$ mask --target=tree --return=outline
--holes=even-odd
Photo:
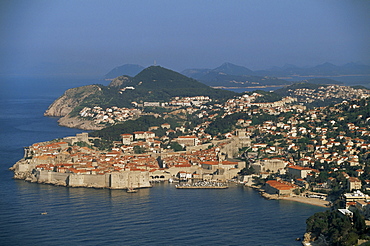
[[[255,169],[252,167],[246,168],[248,167],[244,168],[237,174],[244,175],[248,175],[255,174]]]
[[[134,153],[137,154],[141,154],[146,152],[146,149],[140,146],[137,145],[133,147]]]
[[[359,236],[355,232],[351,232],[349,233],[344,237],[342,241],[342,245],[348,246],[357,245],[358,240]]]
[[[92,148],[90,147],[92,146],[87,143],[83,141],[78,141],[80,142],[77,142],[74,144],[80,147],[85,147]]]
[[[361,234],[366,231],[366,225],[364,217],[357,209],[353,212],[353,221],[354,227],[360,235]]]
[[[329,241],[330,245],[356,245],[358,239],[365,231],[365,223],[360,213],[355,211],[353,215],[353,224],[350,217],[342,214],[336,210],[326,211],[317,213],[310,217],[306,221],[307,226],[306,228],[307,232],[312,232],[315,236],[319,236],[321,233]]]
[[[316,182],[321,183],[326,182],[328,180],[329,176],[327,171],[321,171],[316,179]]]
[[[178,151],[183,151],[184,149],[179,143],[175,142],[171,142],[170,144],[170,148],[174,150],[175,152]]]
[[[112,148],[113,147],[113,143],[111,141],[103,139],[97,139],[93,140],[93,142],[94,146],[100,150],[107,150]]]
[[[317,235],[318,235],[321,233],[326,233],[328,230],[329,225],[328,224],[328,215],[327,211],[323,212],[316,213],[307,219],[306,222],[307,228],[305,229],[309,232],[312,232]]]

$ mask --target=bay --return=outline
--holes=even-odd
[[[177,190],[172,183],[155,184],[153,188],[139,190],[136,194],[118,190],[79,188],[72,188],[38,184],[12,179],[13,173],[7,169],[23,156],[23,147],[36,142],[46,141],[60,137],[71,136],[82,131],[58,126],[56,118],[43,117],[43,113],[52,102],[68,88],[88,84],[93,80],[13,79],[1,79],[0,81],[0,102],[2,106],[0,113],[0,240],[2,245],[166,245],[301,245],[294,239],[302,236],[305,230],[305,220],[315,212],[323,211],[324,208],[294,202],[266,200],[255,191],[249,188],[233,185],[227,190]]]

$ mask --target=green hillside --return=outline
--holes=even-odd
[[[142,88],[153,89],[159,89],[170,88],[174,89],[187,88],[187,89],[194,88],[209,88],[208,86],[174,71],[158,66],[151,66],[141,71],[138,75],[133,78],[133,85],[137,85],[141,82],[143,83],[139,86]]]
[[[199,96],[208,96],[213,99],[224,100],[234,96],[236,93],[231,91],[216,89],[212,88],[193,79],[171,70],[158,66],[152,66],[143,70],[137,75],[134,77],[122,76],[118,77],[108,86],[98,85],[102,89],[89,96],[82,101],[79,106],[74,109],[71,116],[75,116],[83,107],[88,107],[99,106],[104,108],[113,106],[122,107],[131,107],[133,101],[138,103],[158,101],[163,102],[169,101],[172,97]],[[122,90],[127,87],[131,89]]]

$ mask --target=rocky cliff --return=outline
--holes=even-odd
[[[97,85],[88,85],[86,86],[85,86],[69,89],[60,97],[51,104],[44,114],[46,116],[62,117],[67,115],[76,107],[87,97],[102,89]]]
[[[76,116],[71,116],[69,115],[72,111],[74,109],[82,103],[84,99],[91,95],[96,93],[102,89],[97,85],[88,85],[85,86],[69,89],[60,97],[53,102],[45,112],[43,116],[63,117],[58,120],[60,125],[72,128],[77,128],[85,130],[98,130],[104,128],[101,126],[97,126],[91,121],[82,119]]]
[[[125,76],[120,76],[116,78],[112,80],[112,81],[109,85],[109,87],[120,87],[125,83],[129,82],[131,79],[129,77]]]

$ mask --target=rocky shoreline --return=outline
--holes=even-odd
[[[81,119],[79,116],[71,117],[70,114],[85,98],[101,90],[100,86],[94,85],[89,85],[80,87],[68,89],[65,93],[53,102],[44,113],[44,116],[55,117],[61,117],[58,121],[59,125],[71,128],[76,128],[84,130],[99,130],[105,127],[101,126],[98,126],[92,121]]]
[[[89,120],[85,120],[79,117],[71,117],[67,115],[63,117],[58,120],[59,125],[62,126],[71,128],[75,128],[85,130],[100,130],[104,128],[103,126],[97,126],[94,122]]]

